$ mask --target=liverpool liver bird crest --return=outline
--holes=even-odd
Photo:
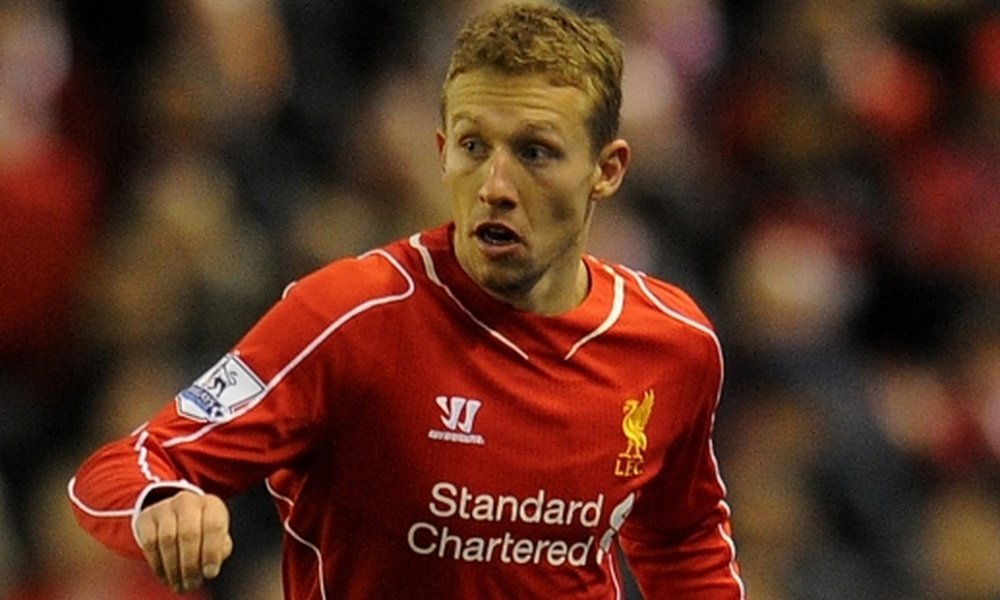
[[[622,423],[622,430],[628,441],[628,447],[622,456],[642,460],[642,454],[647,448],[647,437],[645,431],[654,403],[654,394],[652,389],[645,391],[641,401],[634,399],[626,399],[623,408],[624,417]]]

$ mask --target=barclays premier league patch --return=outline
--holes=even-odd
[[[180,392],[176,397],[177,410],[180,415],[200,422],[219,422],[231,416],[240,408],[248,404],[260,396],[266,388],[261,381],[239,357],[233,354],[228,354],[186,389]]]

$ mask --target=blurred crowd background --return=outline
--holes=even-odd
[[[635,164],[622,193],[599,208],[591,251],[682,285],[701,303],[718,328],[727,354],[727,382],[717,422],[717,448],[733,506],[738,549],[751,599],[1000,599],[1000,8],[986,0],[593,0],[571,4],[610,19],[625,40],[626,74],[622,134],[634,144]],[[448,218],[433,142],[440,88],[452,37],[464,19],[492,2],[469,0],[132,0],[0,0],[0,597],[11,600],[170,598],[141,564],[120,560],[83,535],[71,518],[64,488],[78,462],[99,444],[126,434],[225,352],[293,279],[338,256],[352,255]],[[233,502],[236,551],[219,581],[192,599],[279,599],[279,529],[264,493],[256,489]]]

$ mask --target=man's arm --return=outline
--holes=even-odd
[[[341,326],[373,309],[409,296],[413,281],[384,253],[336,262],[299,282],[239,341],[235,348],[131,435],[106,444],[86,460],[67,489],[77,520],[88,533],[119,554],[146,560],[170,585],[185,585],[212,574],[232,550],[228,534],[229,515],[222,501],[247,489],[312,452],[320,436],[330,446],[330,410],[358,379],[349,360],[354,356],[351,346],[338,336]]]
[[[670,535],[636,528],[623,528],[620,542],[640,589],[646,598],[674,598],[686,600],[744,600],[746,596],[736,559],[729,523],[728,508],[721,501],[717,507],[688,530]]]
[[[620,544],[640,588],[647,598],[675,598],[679,600],[744,600],[746,596],[736,559],[735,547],[731,535],[730,510],[725,501],[725,488],[720,477],[711,442],[716,396],[714,392],[699,408],[688,432],[668,449],[665,469],[645,487],[620,531]]]
[[[308,364],[302,370],[285,376],[281,385],[271,385],[270,392],[257,403],[220,421],[199,422],[182,415],[177,400],[165,406],[151,421],[129,437],[110,442],[85,461],[69,484],[68,493],[77,521],[92,536],[117,553],[146,561],[156,575],[177,592],[191,591],[217,575],[222,564],[232,553],[229,512],[223,500],[249,488],[284,466],[293,463],[308,452],[323,415],[303,387],[317,379]],[[261,376],[271,380],[273,367],[257,368]]]
[[[200,487],[184,478],[162,452],[159,444],[152,443],[147,424],[131,436],[113,441],[100,448],[83,463],[68,486],[68,495],[77,520],[84,530],[113,551],[127,557],[139,559],[144,557],[137,530],[138,517],[145,507],[183,491],[201,495],[205,493]]]
[[[223,562],[232,553],[232,542],[229,532],[229,510],[220,496],[207,493],[169,469],[169,464],[156,451],[148,452],[148,436],[144,428],[138,435],[111,443],[102,448],[83,464],[75,477],[70,481],[68,491],[77,520],[86,531],[117,553],[134,558],[144,559],[159,578],[178,593],[195,590],[205,579],[216,578]]]
[[[90,535],[119,554],[148,561],[158,575],[174,587],[197,583],[199,578],[212,573],[229,553],[228,513],[221,501],[243,491],[307,453],[325,418],[325,394],[317,393],[325,362],[312,355],[309,344],[327,324],[313,313],[303,310],[293,298],[285,298],[257,323],[233,350],[132,434],[107,444],[88,457],[69,484],[68,493],[77,520]]]
[[[631,513],[620,530],[620,545],[643,593],[649,598],[675,598],[679,600],[745,600],[746,594],[739,572],[731,531],[730,510],[725,501],[726,491],[720,474],[712,440],[716,411],[721,395],[723,379],[723,360],[721,347],[709,323],[690,300],[674,291],[673,302],[683,308],[686,300],[686,317],[664,310],[696,331],[679,363],[675,364],[677,373],[686,373],[686,377],[674,377],[674,384],[682,389],[681,401],[672,406],[672,418],[681,428],[666,449],[663,468],[642,490]],[[671,290],[659,290],[667,297]]]

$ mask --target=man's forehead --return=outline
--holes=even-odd
[[[593,108],[592,101],[584,91],[572,86],[555,84],[545,74],[508,75],[487,71],[477,71],[459,75],[451,81],[445,89],[445,116],[448,122],[454,122],[461,118],[469,120],[480,120],[507,112],[517,112],[522,120],[533,123],[539,127],[551,127],[562,121],[583,121]]]

